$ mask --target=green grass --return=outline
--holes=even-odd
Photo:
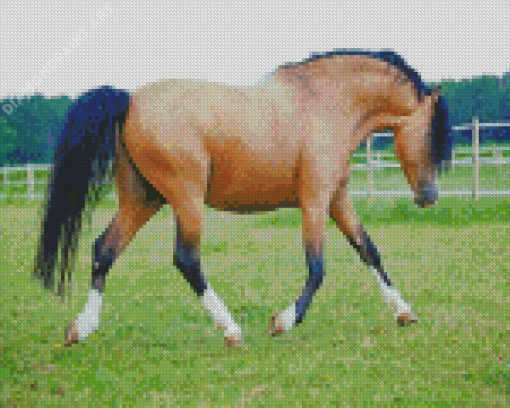
[[[63,331],[67,323],[83,309],[90,281],[91,242],[108,224],[116,208],[112,205],[100,206],[84,229],[75,276],[74,298],[65,306],[30,278],[42,211],[41,202],[1,206],[0,290],[0,407],[147,406],[235,407],[240,406],[359,406],[364,402],[379,406],[504,406],[510,395],[510,376],[508,311],[510,250],[508,244],[510,211],[507,197],[481,197],[478,203],[466,198],[445,198],[430,209],[417,209],[410,198],[394,199],[355,200],[355,208],[380,251],[387,270],[421,320],[417,326],[399,328],[381,298],[374,278],[332,223],[328,226],[325,251],[327,275],[303,324],[277,339],[265,336],[269,316],[291,304],[301,290],[307,275],[301,243],[301,216],[299,210],[285,210],[246,217],[207,209],[207,226],[202,249],[203,262],[209,281],[227,304],[244,331],[245,346],[242,350],[224,348],[221,333],[215,333],[211,320],[172,262],[174,233],[171,208],[165,207],[140,233],[112,269],[107,282],[100,331],[70,349],[63,347]]]

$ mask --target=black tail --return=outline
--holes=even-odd
[[[62,260],[67,268],[69,249],[74,254],[80,233],[82,212],[90,193],[90,186],[104,176],[115,156],[116,136],[116,125],[119,125],[119,131],[127,115],[129,104],[129,94],[123,90],[114,90],[108,86],[86,92],[68,110],[67,118],[54,159],[54,165],[39,245],[35,268],[35,275],[44,279],[45,288],[53,288],[53,276],[59,248],[62,252]],[[64,267],[61,272],[64,276]]]

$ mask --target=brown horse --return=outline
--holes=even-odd
[[[150,84],[132,94],[106,87],[87,92],[70,108],[57,153],[36,264],[36,276],[43,277],[46,287],[53,287],[53,274],[60,244],[63,255],[61,284],[63,288],[66,269],[72,278],[68,260],[73,257],[81,224],[81,215],[92,183],[105,173],[111,161],[115,160],[115,174],[120,208],[107,230],[96,240],[89,299],[84,310],[66,331],[67,346],[82,339],[98,328],[101,305],[107,272],[138,231],[166,203],[172,205],[177,227],[174,262],[224,333],[226,344],[241,346],[241,331],[224,304],[205,280],[200,261],[200,245],[204,224],[205,206],[243,213],[281,208],[300,208],[303,216],[303,237],[309,276],[301,296],[286,310],[273,316],[269,325],[269,335],[282,333],[301,323],[316,291],[323,282],[323,239],[329,215],[376,276],[385,299],[393,309],[398,324],[413,323],[416,319],[383,268],[377,250],[357,218],[347,192],[350,156],[371,133],[386,128],[393,128],[396,153],[419,206],[428,207],[437,201],[437,176],[442,164],[448,161],[451,149],[445,104],[438,89],[430,90],[401,57],[392,52],[335,51],[322,55],[315,55],[301,63],[282,66],[273,75],[254,86],[238,89],[223,85],[191,81],[169,80]]]

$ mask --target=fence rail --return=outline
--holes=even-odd
[[[471,163],[467,160],[461,161],[455,159],[456,152],[464,154],[466,149],[454,149],[452,153],[452,165],[454,170],[459,164],[472,164],[473,170],[473,187],[471,191],[440,191],[438,195],[466,195],[471,194],[477,202],[480,195],[510,195],[510,191],[481,191],[479,184],[479,166],[481,161],[487,164],[499,164],[501,169],[502,164],[508,164],[509,160],[503,159],[502,151],[509,148],[497,147],[480,148],[483,150],[493,150],[493,158],[498,157],[494,160],[480,159],[479,133],[480,128],[491,127],[503,127],[510,126],[510,123],[479,123],[478,117],[473,117],[471,123],[460,126],[454,126],[452,130],[472,130],[472,158]],[[411,195],[411,191],[374,191],[372,173],[374,167],[401,167],[398,163],[392,164],[386,163],[382,165],[378,162],[374,163],[372,159],[371,146],[371,141],[374,136],[379,137],[393,137],[393,134],[373,134],[367,140],[367,147],[366,152],[367,164],[365,165],[367,169],[367,191],[359,192],[354,191],[349,193],[354,195],[359,194],[368,195],[369,203],[375,193],[377,195],[383,194],[394,195]]]
[[[475,116],[472,123],[454,127],[453,130],[472,130],[472,149],[460,148],[454,149],[452,155],[452,170],[461,165],[471,165],[473,169],[473,189],[468,191],[440,191],[439,196],[460,195],[472,195],[477,202],[480,195],[510,195],[510,191],[481,191],[479,184],[479,164],[498,164],[501,170],[503,164],[510,164],[510,159],[503,158],[503,151],[510,150],[510,147],[479,147],[479,128],[492,127],[510,126],[510,123],[479,123]],[[350,195],[368,195],[369,202],[374,195],[393,195],[400,196],[413,195],[410,190],[375,191],[373,184],[373,171],[378,168],[401,167],[398,162],[391,163],[380,158],[394,158],[393,154],[372,150],[371,146],[373,137],[393,137],[392,133],[376,133],[367,138],[367,145],[366,154],[356,153],[353,157],[366,157],[366,164],[355,164],[351,166],[353,171],[367,171],[367,191],[349,191]],[[23,197],[31,201],[44,198],[43,194],[35,194],[35,184],[47,184],[44,180],[35,180],[35,170],[49,171],[54,167],[50,164],[28,164],[21,167],[0,167],[0,174],[4,174],[4,184],[10,185],[14,184],[21,185],[27,185],[27,194],[0,194],[1,200],[10,197]],[[6,175],[11,172],[19,172],[20,170],[27,173],[26,181],[11,183]],[[472,160],[459,160],[455,157],[460,154],[464,154],[472,152]],[[480,151],[492,151],[492,158],[480,158]],[[112,201],[116,199],[116,194],[108,194],[105,199]],[[107,185],[112,181],[107,179],[101,182],[102,185]]]

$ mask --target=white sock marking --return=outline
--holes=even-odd
[[[202,295],[202,300],[205,307],[212,315],[214,319],[222,325],[225,330],[225,335],[232,334],[241,334],[241,329],[234,321],[226,306],[210,286],[205,290],[203,297]]]
[[[386,302],[396,310],[395,317],[403,313],[411,313],[411,307],[406,303],[404,301],[396,287],[389,287],[381,278],[379,272],[375,268],[371,267],[371,269],[376,276],[379,282],[383,296]]]
[[[296,309],[295,311],[296,306],[294,302],[292,305],[283,312],[280,314],[281,321],[284,325],[286,331],[290,330],[295,324],[296,320]]]
[[[77,324],[77,328],[78,332],[79,340],[83,340],[87,337],[94,331],[98,329],[99,325],[99,320],[102,302],[102,295],[98,290],[94,289],[90,289],[89,294],[89,298],[83,312],[78,315]]]

